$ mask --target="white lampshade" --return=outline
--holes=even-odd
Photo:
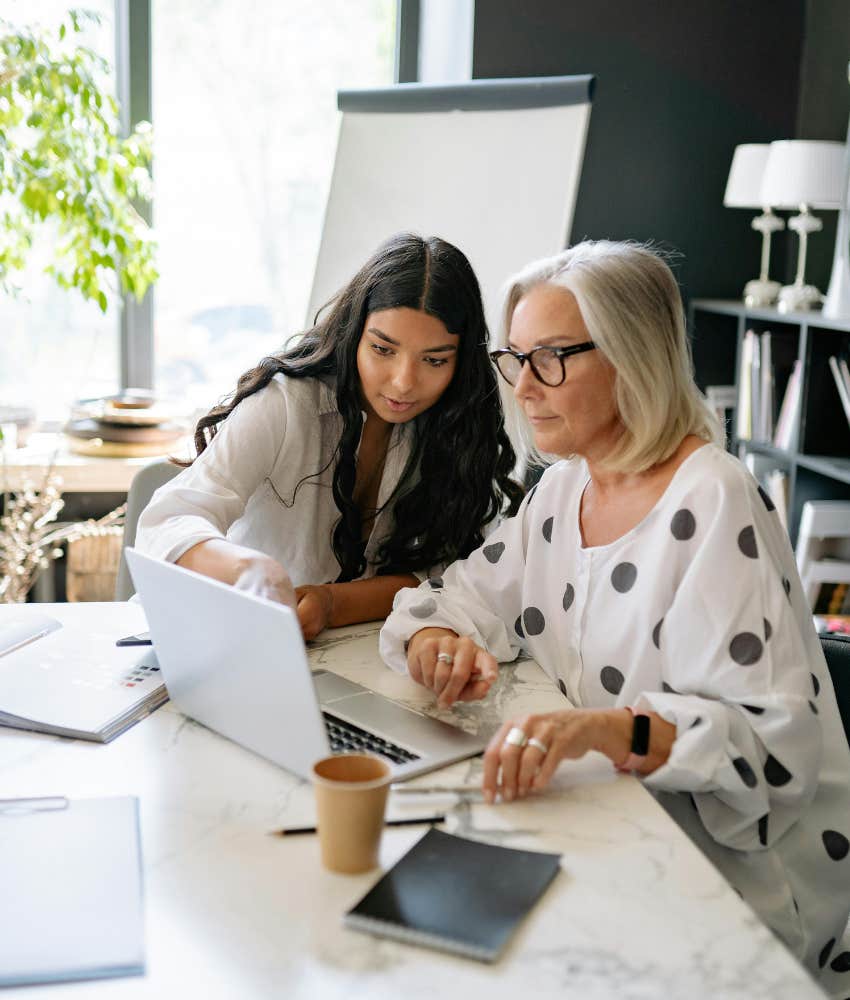
[[[735,208],[759,208],[768,203],[761,202],[761,187],[765,168],[771,144],[744,144],[736,147],[733,157],[723,201],[724,206]]]
[[[776,208],[795,209],[804,203],[812,208],[837,209],[841,203],[845,144],[839,142],[798,140],[784,140],[771,143],[762,183],[760,203]]]

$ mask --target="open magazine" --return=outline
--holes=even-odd
[[[155,656],[150,647],[115,647],[116,639],[147,629],[143,612],[138,603],[105,603],[0,605],[0,725],[106,743],[165,702],[168,697]]]

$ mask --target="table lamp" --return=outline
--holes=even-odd
[[[834,257],[829,287],[823,305],[823,315],[833,318],[850,317],[850,123],[848,123],[847,142],[845,146],[845,161],[841,203],[837,229]],[[848,80],[850,83],[850,64],[848,64]]]
[[[806,284],[804,278],[808,235],[822,229],[822,221],[811,214],[810,208],[835,209],[840,208],[844,170],[844,144],[837,142],[801,140],[783,140],[771,143],[761,188],[761,201],[780,209],[799,209],[799,213],[788,220],[788,228],[798,233],[799,242],[796,277],[793,284],[781,287],[777,305],[780,312],[790,312],[810,309],[823,303],[823,295],[815,286]]]
[[[772,233],[784,229],[785,222],[775,215],[769,206],[761,200],[761,186],[770,145],[766,144],[745,144],[737,146],[734,153],[723,201],[725,207],[740,208],[762,208],[762,214],[752,220],[751,227],[762,234],[761,266],[759,278],[747,282],[744,291],[744,302],[750,307],[770,305],[776,300],[780,290],[780,283],[768,279],[771,237]]]

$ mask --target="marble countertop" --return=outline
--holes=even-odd
[[[311,1000],[482,996],[512,1000],[528,995],[581,1000],[705,997],[715,1000],[803,1000],[824,994],[634,777],[616,774],[605,759],[592,757],[560,770],[553,790],[525,801],[486,807],[477,792],[481,763],[478,758],[414,780],[411,785],[466,785],[470,794],[393,794],[390,808],[398,814],[445,811],[447,831],[508,846],[562,853],[562,872],[513,938],[501,960],[492,966],[367,935],[341,926],[341,917],[376,880],[381,872],[346,877],[322,870],[315,836],[282,838],[274,833],[283,823],[302,822],[311,810],[310,789],[295,777],[191,721],[167,705],[105,747],[0,729],[0,786],[4,797],[62,794],[71,797],[132,794],[140,797],[145,886],[147,972],[144,977],[3,991],[9,1000],[46,998],[285,998]],[[431,710],[432,700],[424,690],[382,666],[377,655],[377,625],[335,630],[310,646],[311,665],[335,671],[419,710]],[[505,716],[562,707],[563,699],[532,661],[506,666],[486,702],[445,713],[472,731],[491,731]],[[386,828],[380,864],[385,870],[423,834],[424,827]]]

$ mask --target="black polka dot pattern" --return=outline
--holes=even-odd
[[[525,638],[525,634],[522,627],[522,615],[517,617],[517,618],[514,624],[514,629],[517,634],[520,638]]]
[[[820,688],[820,683],[815,674],[810,674],[813,686],[815,697],[819,696]]]
[[[808,704],[813,714],[817,715],[818,713],[819,715],[818,710],[816,706],[812,701],[808,701]]]
[[[676,540],[683,541],[689,540],[695,534],[696,528],[696,521],[692,512],[687,509],[680,509],[674,515],[671,521],[670,528],[671,532]]]
[[[695,728],[701,724],[702,720],[702,716],[697,716],[693,721],[689,727],[689,729]]]
[[[742,704],[742,708],[755,715],[759,715],[763,714],[765,710],[764,707],[747,704]]]
[[[740,756],[732,761],[733,765],[746,786],[750,788],[756,787],[758,780],[756,775],[749,763],[744,757]]]
[[[437,612],[437,603],[433,598],[429,598],[420,604],[413,606],[409,609],[412,616],[418,619],[427,619]]]
[[[761,640],[754,633],[743,632],[736,635],[732,640],[729,647],[729,652],[732,659],[741,666],[748,666],[754,664],[761,658],[763,647]]]
[[[553,517],[549,517],[544,522],[542,526],[542,534],[547,543],[551,543],[552,532],[554,519]]]
[[[532,606],[525,609],[522,616],[524,629],[527,636],[534,636],[539,635],[545,630],[545,619],[541,611],[537,608]]]
[[[567,690],[564,680],[559,678],[558,681],[558,687],[563,696],[567,698]]]
[[[662,681],[662,692],[669,693],[678,694],[679,692],[666,682],[667,681]]]
[[[787,784],[792,778],[791,774],[773,755],[769,755],[766,760],[764,766],[764,773],[768,784],[774,787],[781,787]]]
[[[429,584],[432,589],[437,590],[443,588],[444,584],[442,577],[434,577],[429,579]]]
[[[609,665],[602,668],[600,675],[600,680],[603,688],[611,694],[615,695],[619,694],[624,684],[624,676],[621,671],[614,667]]]
[[[663,622],[663,618],[657,622],[652,631],[652,641],[656,648],[660,650],[660,635]]]
[[[846,951],[839,954],[830,964],[831,969],[836,972],[842,973],[850,971],[850,952]]]
[[[847,837],[838,831],[830,830],[825,830],[822,835],[824,846],[830,858],[835,861],[841,861],[847,856],[850,849],[850,842]]]
[[[611,582],[615,590],[621,593],[625,593],[629,591],[635,583],[637,576],[637,568],[631,562],[624,562],[617,565],[611,573]]]
[[[758,835],[759,841],[762,846],[767,846],[768,836],[768,814],[766,814],[760,818],[758,822]]]
[[[769,641],[772,635],[772,627],[770,622],[765,618],[763,621],[765,637],[765,642]]]
[[[755,533],[753,526],[747,526],[739,533],[737,541],[738,547],[742,554],[749,558],[754,559],[758,559],[758,551]]]
[[[486,559],[492,564],[497,563],[505,551],[505,544],[502,542],[498,542],[484,546],[482,551]]]
[[[574,588],[571,584],[567,584],[562,602],[564,611],[568,611],[574,602],[575,594]]]
[[[763,488],[759,484],[758,491],[765,505],[766,509],[770,512],[775,511],[775,505],[770,497]]]
[[[790,595],[791,585],[790,581],[787,577],[783,576],[782,579],[782,587],[790,603]]]
[[[836,938],[831,938],[824,946],[819,955],[818,962],[819,968],[823,968],[828,960],[832,950],[836,942]]]

